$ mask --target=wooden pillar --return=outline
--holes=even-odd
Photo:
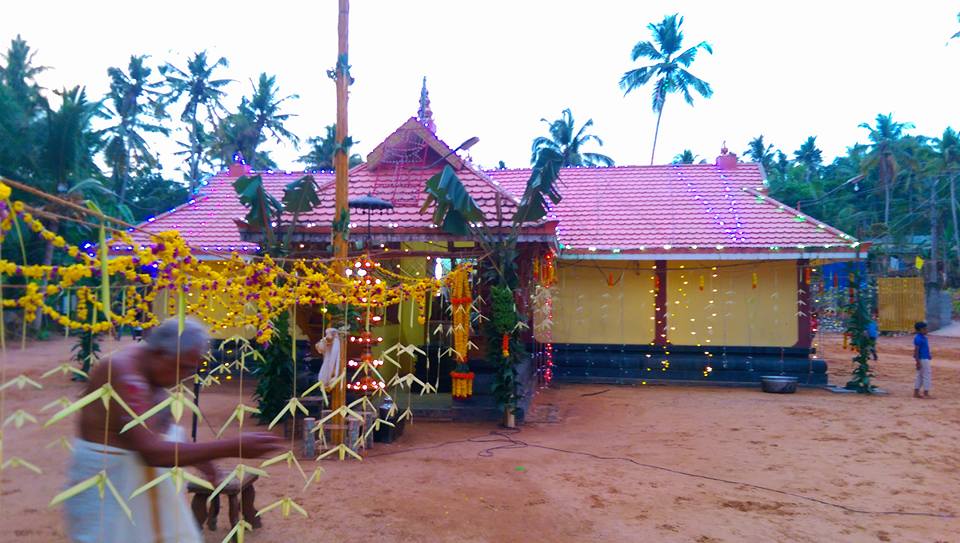
[[[658,259],[655,263],[655,332],[654,343],[657,345],[668,345],[668,335],[667,318],[668,312],[667,289],[667,261]]]
[[[806,282],[806,270],[809,265],[809,260],[803,259],[799,259],[796,266],[797,272],[797,283],[798,295],[797,312],[798,332],[797,341],[794,347],[808,349],[812,346],[811,317],[812,308],[811,303],[812,299],[811,292],[811,285]]]
[[[335,140],[338,148],[334,155],[335,179],[335,208],[333,220],[333,229],[334,269],[338,275],[342,275],[348,254],[347,232],[336,227],[348,211],[348,154],[341,145],[348,134],[348,89],[350,78],[348,71],[348,42],[349,0],[339,0],[338,35],[338,51],[336,69],[336,93],[337,107]],[[341,379],[337,387],[333,390],[331,408],[336,411],[346,403],[346,379]],[[337,415],[332,421],[336,427],[332,432],[331,437],[334,444],[344,444],[345,434],[342,429],[344,421],[342,415]],[[341,358],[337,375],[343,375],[346,370],[346,344],[341,337],[341,343],[345,346],[339,350]],[[344,228],[348,228],[348,221]]]

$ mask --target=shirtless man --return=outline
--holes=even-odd
[[[168,409],[147,420],[148,429],[138,425],[123,433],[121,429],[133,419],[115,402],[111,402],[109,416],[101,401],[94,401],[81,411],[68,485],[72,486],[104,471],[134,515],[132,523],[110,492],[106,492],[101,501],[96,486],[66,501],[65,510],[69,537],[72,542],[122,542],[126,543],[179,541],[185,543],[202,542],[202,537],[183,495],[177,492],[170,478],[137,496],[129,498],[136,489],[164,473],[171,466],[196,466],[211,480],[215,471],[211,462],[215,459],[240,456],[241,444],[243,458],[257,458],[280,448],[282,440],[268,433],[247,433],[237,437],[201,443],[184,443],[173,436],[180,428],[172,424]],[[209,337],[205,327],[199,322],[188,318],[178,339],[178,325],[176,319],[167,320],[154,329],[144,342],[127,347],[112,356],[111,381],[116,391],[135,413],[142,414],[168,396],[166,390],[192,375],[209,347]],[[108,362],[101,362],[91,373],[85,394],[97,390],[108,380]],[[177,370],[178,340],[180,354],[179,374]]]

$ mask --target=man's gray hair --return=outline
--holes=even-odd
[[[178,348],[178,318],[169,318],[150,331],[145,340],[149,348],[160,353],[171,357],[176,356]],[[210,336],[206,325],[193,317],[185,317],[183,331],[179,336],[179,349],[180,353],[197,352],[204,354],[209,350]]]

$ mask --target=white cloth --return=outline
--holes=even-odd
[[[184,495],[177,492],[172,481],[168,479],[134,498],[128,497],[138,488],[148,481],[165,473],[167,469],[146,466],[137,452],[76,439],[71,463],[68,474],[68,488],[104,471],[132,512],[132,522],[122,510],[110,490],[106,488],[102,501],[95,486],[67,500],[64,507],[69,540],[76,543],[201,543],[203,539]]]
[[[916,370],[915,390],[923,389],[925,391],[930,391],[932,387],[932,361],[929,359],[920,359],[920,368]]]
[[[339,331],[334,328],[328,328],[326,332],[325,338],[316,344],[317,350],[323,354],[323,362],[318,373],[318,380],[326,385],[332,382],[336,377],[338,372],[340,359],[340,344]]]

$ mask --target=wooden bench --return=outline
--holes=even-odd
[[[207,500],[213,491],[192,483],[188,483],[187,491],[194,495],[191,502],[191,508],[201,529],[205,522],[210,531],[214,531],[217,527],[217,517],[220,511],[220,495],[227,495],[228,501],[230,526],[234,526],[239,522],[241,511],[244,519],[254,528],[261,528],[262,522],[254,505],[255,493],[254,483],[258,480],[258,476],[245,474],[242,482],[236,478],[230,481],[224,488],[212,501],[208,511]]]

